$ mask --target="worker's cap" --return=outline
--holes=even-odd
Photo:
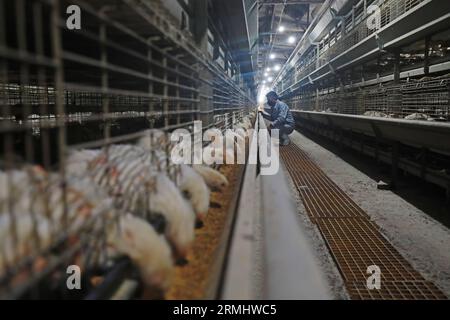
[[[265,97],[270,98],[279,99],[279,98],[276,92],[275,91],[271,91],[265,95],[267,96]]]

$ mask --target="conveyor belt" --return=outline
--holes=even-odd
[[[293,145],[281,148],[281,157],[300,195],[310,219],[316,224],[334,259],[344,280],[348,293],[352,299],[420,299],[447,299],[445,295],[432,283],[424,279],[398,252],[379,231],[377,225],[372,222],[367,214],[348,196],[297,146]],[[381,270],[381,290],[369,290],[366,285],[368,276],[367,267],[377,265]]]

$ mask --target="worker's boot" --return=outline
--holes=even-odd
[[[282,134],[280,138],[280,146],[288,146],[290,144],[290,140],[289,135],[285,134]]]

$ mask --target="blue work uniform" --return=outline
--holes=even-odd
[[[263,117],[268,120],[272,122],[272,128],[280,130],[280,136],[287,135],[291,134],[294,130],[295,126],[295,122],[291,112],[288,106],[283,102],[278,100],[276,104],[268,110],[268,114],[262,113]]]

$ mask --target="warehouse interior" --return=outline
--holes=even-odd
[[[431,0],[0,0],[0,299],[33,300],[447,300],[450,296],[450,1]],[[274,90],[290,110],[296,125],[288,146],[282,146],[261,111],[270,109],[265,94]]]

